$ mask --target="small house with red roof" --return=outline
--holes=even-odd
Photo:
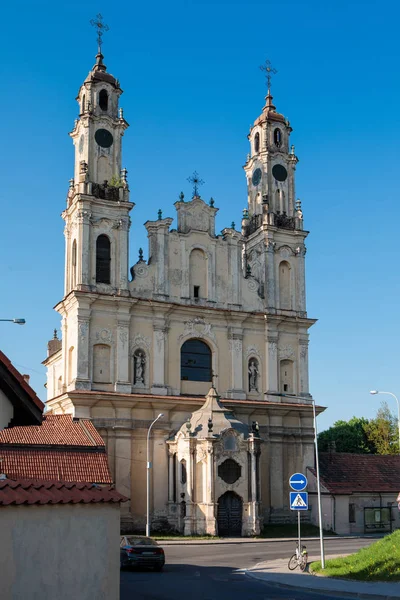
[[[0,550],[1,600],[37,598],[44,600],[70,600],[75,597],[81,600],[92,600],[96,599],[119,600],[120,574],[119,556],[120,534],[120,503],[126,499],[110,486],[103,487],[96,484],[15,479],[7,478],[3,475],[0,479],[0,521],[1,541]]]
[[[319,454],[322,513],[324,529],[332,530],[338,534],[349,534],[390,532],[400,527],[400,515],[397,505],[397,498],[400,485],[400,455],[375,455],[328,452]],[[318,524],[317,484],[315,468],[308,468],[308,488],[312,522]]]
[[[11,427],[15,425],[36,425],[41,424],[44,405],[29,384],[29,376],[21,374],[14,366],[6,355],[0,351],[0,430],[6,427]]]

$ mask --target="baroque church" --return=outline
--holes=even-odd
[[[146,520],[147,435],[150,425],[160,415],[150,435],[151,485],[150,505],[152,529],[174,529],[185,534],[254,535],[265,525],[291,519],[288,482],[290,475],[314,465],[312,397],[309,392],[308,367],[308,330],[315,321],[307,317],[305,286],[305,237],[301,204],[295,200],[295,171],[298,160],[290,143],[291,123],[274,106],[269,85],[264,107],[248,133],[250,149],[244,168],[249,201],[238,231],[233,224],[217,235],[214,228],[218,208],[200,197],[195,173],[193,197],[187,202],[182,194],[175,203],[176,219],[158,214],[158,220],[145,222],[149,243],[147,262],[140,250],[138,262],[131,267],[128,263],[129,230],[137,229],[126,170],[122,161],[122,141],[128,126],[118,102],[122,93],[119,81],[108,72],[100,49],[95,64],[82,84],[77,97],[79,116],[70,135],[75,149],[74,175],[70,182],[63,217],[65,224],[65,294],[55,308],[60,315],[62,336],[49,341],[47,356],[47,410],[53,414],[71,413],[75,418],[90,418],[105,441],[111,471],[118,490],[131,499],[122,506],[122,525],[126,531],[143,530]]]

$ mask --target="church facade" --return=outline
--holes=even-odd
[[[118,490],[131,499],[122,508],[125,529],[143,529],[146,518],[147,429],[161,412],[150,437],[152,527],[172,527],[188,535],[197,533],[251,535],[259,532],[264,524],[290,519],[288,476],[314,464],[312,404],[308,376],[308,330],[315,321],[307,317],[305,286],[305,232],[301,204],[295,200],[295,168],[298,160],[290,143],[291,123],[275,109],[269,88],[265,104],[249,133],[250,150],[244,167],[248,192],[248,207],[243,213],[240,231],[232,225],[215,234],[216,207],[212,198],[207,204],[200,196],[194,174],[194,194],[188,202],[182,194],[175,203],[176,228],[170,229],[174,220],[159,213],[157,220],[145,222],[149,241],[148,260],[140,250],[138,263],[128,268],[129,228],[136,228],[127,175],[122,160],[122,141],[128,126],[118,102],[122,91],[118,80],[108,73],[101,52],[78,93],[79,116],[70,134],[75,148],[74,177],[70,181],[65,210],[65,287],[63,299],[55,306],[62,320],[62,336],[49,342],[47,359],[47,409],[54,414],[70,413],[77,417],[91,418],[106,443],[110,467]]]

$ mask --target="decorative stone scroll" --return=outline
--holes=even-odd
[[[209,338],[215,341],[215,335],[212,329],[212,325],[206,322],[203,318],[199,317],[195,317],[189,320],[184,323],[184,333],[179,336],[178,340],[180,341],[186,337],[196,337],[196,336]]]

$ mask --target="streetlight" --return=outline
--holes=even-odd
[[[152,466],[149,457],[150,450],[149,446],[151,430],[153,426],[158,420],[164,416],[161,412],[151,424],[150,424],[147,435],[147,502],[146,525],[146,536],[150,538],[150,470]]]
[[[314,436],[314,440],[316,459],[317,488],[318,506],[319,527],[320,537],[320,542],[321,564],[322,569],[326,568],[325,567],[324,544],[323,532],[322,517],[321,487],[320,484],[319,460],[318,449],[317,432],[316,413],[315,402],[314,398],[311,398],[313,409]],[[306,398],[290,394],[269,392],[268,395],[281,396],[289,398],[298,399],[304,401],[306,400]]]
[[[399,444],[399,455],[400,453],[400,406],[399,401],[396,395],[391,392],[381,391],[376,390],[372,390],[371,389],[370,394],[374,395],[381,394],[385,394],[394,397],[397,403],[398,413],[398,424]]]
[[[22,325],[26,323],[25,319],[21,318],[17,318],[13,319],[0,319],[0,321],[5,322],[12,322],[16,324]]]

